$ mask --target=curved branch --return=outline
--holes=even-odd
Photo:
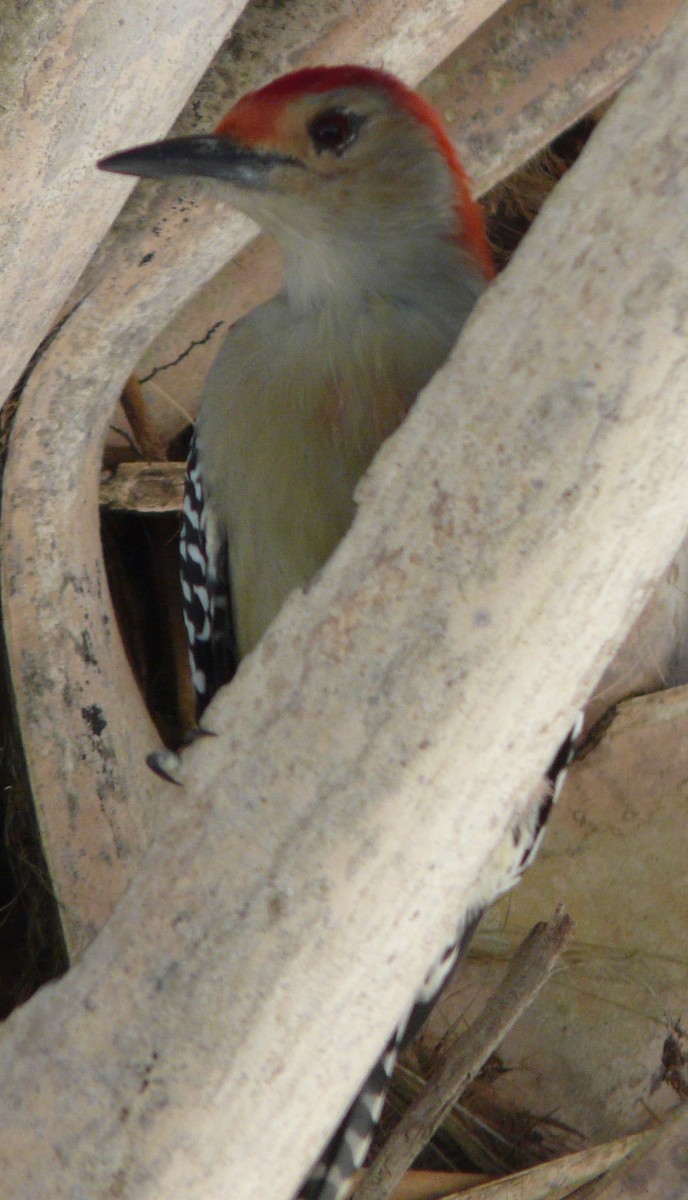
[[[154,819],[160,788],[143,766],[144,755],[157,741],[123,653],[108,596],[98,535],[98,486],[101,450],[117,396],[140,354],[176,308],[248,240],[251,224],[229,210],[221,194],[189,186],[182,203],[177,186],[138,189],[80,282],[72,301],[75,307],[28,380],[15,421],[4,483],[3,536],[4,617],[21,729],[47,857],[71,957],[77,956],[99,929],[129,881]],[[347,0],[325,7],[313,0],[298,0],[275,32],[273,8],[257,6],[242,18],[242,42],[221,54],[201,88],[205,116],[227,106],[228,77],[242,87],[259,84],[285,59],[331,58],[336,53],[357,52],[379,30],[375,51],[395,65],[406,46],[409,70],[422,74],[457,39],[495,7],[495,0],[435,0],[423,37],[418,37],[416,5],[395,3],[395,28],[384,27],[391,0],[379,0],[361,8]],[[105,36],[96,62],[109,58],[100,82],[101,120],[74,158],[80,196],[54,185],[48,193],[50,217],[36,233],[31,215],[17,209],[16,230],[36,257],[24,262],[19,246],[11,269],[41,271],[41,297],[21,296],[32,305],[32,320],[43,322],[72,278],[45,276],[46,237],[59,246],[55,259],[74,254],[74,236],[86,246],[111,218],[125,184],[96,174],[93,163],[102,151],[165,127],[175,109],[151,107],[148,59],[131,61],[129,42]],[[192,81],[180,68],[177,50],[187,55],[197,73],[241,5],[204,8],[202,22],[169,3],[161,13],[153,2],[141,16],[144,53],[157,54],[159,42],[178,48],[156,64],[156,97],[168,87],[172,103],[179,103],[179,87]],[[84,99],[76,84],[55,119],[62,131]],[[68,37],[85,38],[95,4],[71,11],[75,25]],[[74,216],[63,236],[61,215],[65,209]],[[116,7],[108,17],[119,30]],[[126,82],[126,104],[119,95]]]

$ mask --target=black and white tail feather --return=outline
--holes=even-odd
[[[546,773],[540,792],[519,821],[514,823],[496,857],[495,867],[476,900],[475,907],[462,918],[453,941],[442,953],[426,976],[407,1017],[398,1025],[299,1193],[299,1200],[341,1200],[353,1173],[363,1164],[383,1106],[386,1090],[399,1054],[421,1028],[450,973],[465,952],[486,908],[515,884],[537,854],[551,810],[559,794],[579,729],[577,725],[563,742]],[[231,678],[237,664],[232,624],[231,587],[227,545],[205,495],[194,436],[189,453],[180,542],[183,607],[199,718],[217,690]]]
[[[484,912],[497,899],[512,888],[537,855],[551,810],[560,793],[582,722],[579,718],[550,764],[534,802],[519,821],[514,823],[497,855],[497,869],[484,886],[475,908],[467,913],[458,926],[455,939],[442,953],[426,976],[407,1017],[398,1026],[327,1146],[323,1154],[300,1191],[298,1200],[340,1200],[347,1191],[351,1175],[363,1164],[382,1110],[386,1091],[400,1052],[417,1034],[427,1018],[452,970],[465,954]]]

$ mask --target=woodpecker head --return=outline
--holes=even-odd
[[[356,250],[363,270],[383,254],[403,258],[410,245],[427,254],[429,240],[440,238],[458,245],[486,279],[493,274],[479,210],[471,199],[466,177],[440,118],[429,103],[390,74],[358,66],[301,69],[241,98],[210,135],[178,138],[136,147],[110,156],[97,165],[106,170],[161,179],[189,176],[219,180],[229,201],[275,235],[290,257],[302,253],[305,242],[325,253],[335,246],[338,256]]]

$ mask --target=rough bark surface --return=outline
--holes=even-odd
[[[93,165],[127,130],[132,142],[165,133],[243,7],[242,0],[211,0],[200,8],[186,0],[150,0],[132,5],[125,0],[57,0],[53,3],[3,4],[0,61],[3,82],[2,129],[3,167],[0,177],[0,209],[3,213],[3,280],[1,320],[5,350],[0,368],[0,402],[24,367],[115,216],[132,185],[125,179],[108,188],[93,184]]]

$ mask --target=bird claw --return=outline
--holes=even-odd
[[[179,755],[167,749],[162,749],[153,752],[146,756],[146,763],[151,770],[164,780],[177,786],[183,786],[180,779],[175,777],[175,773],[181,769],[181,759]]]
[[[186,731],[182,738],[182,747],[186,748],[192,745],[197,741],[206,737],[213,737],[217,736],[215,732],[210,730],[204,729],[200,725]]]
[[[183,786],[181,780],[177,777],[182,765],[181,755],[164,747],[147,755],[146,762],[149,768],[162,779],[177,786]],[[185,732],[182,739],[181,748],[188,748],[201,738],[217,736],[214,732],[197,726]]]

